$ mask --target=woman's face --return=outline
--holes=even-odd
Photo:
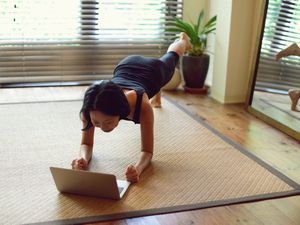
[[[103,113],[99,111],[90,111],[90,115],[91,121],[94,127],[98,127],[99,128],[103,131],[105,132],[109,132],[113,130],[118,125],[119,121],[119,116],[111,116]]]

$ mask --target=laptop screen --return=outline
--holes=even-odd
[[[120,193],[124,190],[124,187],[118,187],[119,194]]]

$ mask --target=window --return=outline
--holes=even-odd
[[[40,41],[45,41],[49,42],[58,41],[76,40],[78,37],[77,29],[80,16],[80,12],[78,9],[80,5],[78,1],[70,0],[59,1],[59,0],[46,1],[42,0],[32,0],[20,1],[22,0],[10,1],[0,1],[1,16],[0,18],[1,30],[0,37],[2,41],[7,41],[7,44],[25,43],[24,42],[32,43]]]
[[[166,31],[167,24],[171,16],[182,16],[182,2],[178,0],[88,0],[53,0],[49,1],[41,0],[0,0],[0,87],[6,84],[54,82],[88,82],[99,79],[111,78],[115,66],[121,59],[130,54],[139,54],[148,56],[157,57],[164,53],[175,34]]]

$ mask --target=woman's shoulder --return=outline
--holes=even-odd
[[[152,106],[148,97],[147,93],[143,93],[141,100],[140,109],[140,113],[141,115],[148,112],[152,110]]]
[[[82,122],[86,122],[87,124],[87,120],[83,112],[79,112],[81,113],[79,115]]]

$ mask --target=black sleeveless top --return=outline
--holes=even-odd
[[[137,97],[134,115],[132,121],[137,124],[141,123],[140,122],[140,113],[143,94],[146,93],[150,99],[157,93],[158,93],[163,84],[162,75],[161,75],[164,69],[163,62],[157,59],[138,56],[133,55],[127,57],[118,64],[115,68],[113,78],[110,80],[122,88],[128,89],[136,91]],[[126,118],[120,118],[122,119],[129,120]]]

